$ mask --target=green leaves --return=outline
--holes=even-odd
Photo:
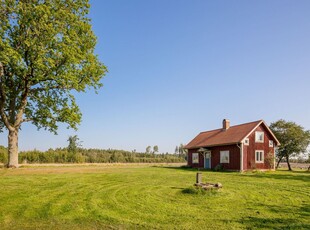
[[[54,0],[41,0],[19,1],[6,0],[1,2],[0,29],[0,62],[3,66],[4,74],[0,78],[0,108],[5,116],[1,116],[0,129],[5,117],[11,117],[9,126],[19,128],[22,122],[30,121],[39,128],[44,128],[56,133],[59,122],[66,123],[72,128],[76,129],[81,120],[81,113],[72,92],[84,92],[89,89],[98,90],[102,85],[100,81],[107,71],[106,67],[102,64],[94,53],[96,42],[96,37],[91,29],[90,20],[87,16],[90,7],[87,0],[68,0],[64,1]],[[18,118],[18,114],[22,115],[23,119]]]
[[[270,125],[270,128],[276,136],[278,140],[279,140],[281,144],[278,150],[278,154],[279,156],[299,154],[303,152],[306,152],[306,150],[310,143],[310,132],[309,130],[305,130],[302,126],[295,124],[297,123],[286,121],[281,119],[275,122]]]

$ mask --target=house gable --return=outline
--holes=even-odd
[[[272,162],[274,157],[275,151],[276,146],[279,144],[277,139],[274,139],[274,135],[270,131],[266,125],[262,123],[251,132],[247,137],[249,141],[249,145],[244,145],[243,143],[243,170],[260,169],[273,169],[274,167],[274,162]],[[255,139],[255,133],[257,132],[263,132],[264,136],[264,141],[262,142],[256,142]],[[262,151],[263,153],[263,162],[257,162],[256,159],[256,151]],[[269,140],[273,140],[273,147],[269,146]]]
[[[262,119],[260,123],[259,123],[243,138],[242,139],[240,142],[243,143],[245,142],[245,139],[249,138],[249,136],[253,134],[253,131],[255,134],[255,131],[265,131],[263,132],[268,133],[268,136],[269,140],[273,140],[275,142],[276,146],[280,145],[280,143],[276,137],[265,122]]]

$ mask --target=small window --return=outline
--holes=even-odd
[[[264,132],[258,131],[256,131],[255,134],[255,142],[262,143],[264,143]]]
[[[192,163],[199,163],[199,157],[198,153],[192,153]]]
[[[256,150],[255,153],[255,162],[258,163],[263,163],[264,161],[264,151],[262,150]]]
[[[220,163],[229,163],[229,151],[220,151]]]
[[[269,140],[269,147],[274,147],[274,145],[273,140]]]
[[[249,145],[249,138],[245,138],[244,141],[244,145]]]

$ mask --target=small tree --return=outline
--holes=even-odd
[[[180,156],[184,156],[187,152],[187,150],[185,149],[183,144],[180,144],[178,150],[179,148],[179,154]]]
[[[78,147],[81,147],[81,142],[80,142],[78,137],[76,136],[78,135],[73,135],[75,136],[69,136],[68,140],[67,140],[69,143],[67,150],[68,148],[68,152],[75,153],[76,153]]]
[[[310,142],[310,131],[305,129],[301,126],[293,122],[286,121],[282,119],[270,124],[270,128],[276,136],[278,140],[279,140],[281,144],[277,151],[277,158],[278,160],[276,168],[278,168],[279,164],[283,158],[285,158],[288,166],[288,170],[292,170],[288,159],[292,156],[296,156],[301,153],[305,153]]]
[[[151,153],[151,146],[147,146],[146,148],[146,152],[147,154]]]
[[[178,154],[179,152],[179,147],[177,145],[175,149],[175,154]]]
[[[153,153],[157,153],[159,150],[158,146],[156,144],[153,148]]]

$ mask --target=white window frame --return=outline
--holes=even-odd
[[[226,151],[220,151],[220,163],[230,163],[230,158],[229,154],[230,156],[229,150],[224,150]]]
[[[256,131],[255,134],[255,142],[258,143],[264,143],[264,132],[260,131]],[[262,136],[262,140],[261,141],[260,136]]]
[[[255,163],[264,163],[264,150],[255,150]],[[257,155],[259,154],[261,154],[258,158]],[[259,158],[261,159],[258,159]]]
[[[199,153],[194,152],[193,154],[192,152],[192,163],[195,164],[199,163]]]
[[[269,147],[274,147],[274,143],[273,140],[269,140]]]
[[[244,145],[249,146],[249,138],[245,138],[244,141]]]

